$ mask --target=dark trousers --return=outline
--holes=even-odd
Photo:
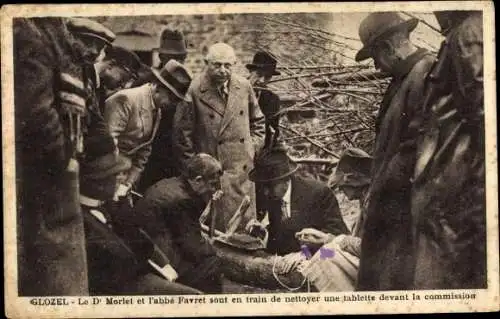
[[[179,277],[178,282],[188,286],[193,287],[202,291],[206,293],[222,293],[222,280],[221,263],[220,259],[216,256],[208,257],[198,264],[193,268],[181,273]]]

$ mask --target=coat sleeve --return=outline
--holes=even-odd
[[[43,41],[35,26],[31,24],[23,18],[14,23],[14,81],[17,143],[21,144],[20,148],[29,154],[29,160],[40,165],[46,171],[50,174],[57,174],[63,171],[67,165],[69,158],[65,151],[64,130],[57,109],[53,86],[56,76],[55,65],[57,64],[55,55]]]
[[[128,173],[126,181],[127,183],[134,184],[139,179],[141,174],[144,170],[145,166],[146,165],[152,151],[152,142],[138,149],[131,157],[132,162],[132,166]]]
[[[195,114],[195,106],[190,88],[188,91],[186,96],[188,101],[182,101],[178,106],[174,116],[173,133],[173,148],[176,155],[177,153],[177,163],[180,169],[182,168],[187,160],[195,154],[194,139],[196,119]]]
[[[250,84],[248,87],[249,95],[249,111],[250,131],[255,152],[263,146],[265,133],[264,116],[258,104],[258,101],[252,88]]]
[[[416,159],[416,151],[419,132],[423,119],[423,102],[425,79],[426,72],[423,70],[417,74],[415,74],[411,81],[405,100],[400,102],[404,104],[404,112],[401,117],[401,137],[399,143],[398,150],[386,165],[380,185],[385,185],[380,189],[391,189],[397,191],[411,187],[411,181]]]
[[[126,97],[121,95],[117,95],[105,101],[107,102],[105,104],[104,118],[107,124],[108,130],[112,137],[116,139],[126,130],[128,124],[131,111],[131,108],[128,101]]]
[[[318,211],[317,212],[319,226],[321,231],[335,235],[344,234],[348,234],[350,233],[345,224],[342,217],[339,206],[338,202],[334,194],[329,188],[325,187],[319,194],[316,198],[315,202],[317,206]]]

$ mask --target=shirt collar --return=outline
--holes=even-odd
[[[286,204],[290,204],[291,198],[291,180],[289,180],[287,184],[287,190],[284,195],[282,199]]]
[[[97,207],[101,206],[102,202],[102,201],[88,197],[84,195],[80,194],[79,197],[80,204],[81,204],[88,207]]]
[[[95,73],[96,82],[95,85],[96,88],[100,88],[101,82],[100,84],[100,79],[96,64],[93,64],[93,69]]]

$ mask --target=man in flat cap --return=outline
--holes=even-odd
[[[186,93],[191,82],[191,76],[181,64],[174,60],[170,60],[161,70],[151,69],[155,77],[153,82],[136,87],[120,91],[110,97],[106,102],[104,115],[108,129],[112,136],[117,139],[119,151],[132,160],[132,168],[128,171],[123,186],[119,188],[118,195],[125,195],[139,179],[151,152],[151,144],[156,134],[163,111],[171,105],[186,99]]]
[[[258,51],[254,56],[252,63],[246,64],[246,67],[250,73],[249,80],[253,87],[260,107],[265,117],[265,130],[266,132],[265,145],[276,144],[279,136],[279,117],[274,116],[280,110],[280,100],[278,95],[277,95],[267,88],[267,85],[273,76],[282,74],[276,69],[277,60],[267,52],[263,51]]]
[[[415,268],[414,289],[479,289],[487,287],[486,244],[485,148],[483,62],[483,19],[481,11],[437,11],[435,15],[442,28],[442,34],[447,38],[443,43],[437,61],[428,77],[428,88],[424,107],[428,120],[418,148],[419,157],[415,169],[412,205],[412,214],[416,222],[413,229],[418,253]]]
[[[214,209],[217,215],[216,229],[226,232],[229,221],[246,195],[251,197],[251,204],[243,219],[247,220],[255,216],[255,196],[253,183],[249,181],[247,175],[253,164],[253,155],[263,142],[263,116],[250,83],[245,79],[232,73],[232,68],[236,61],[236,56],[233,48],[225,43],[215,43],[209,49],[205,58],[206,68],[198,77],[194,79],[187,93],[187,101],[178,105],[174,123],[174,147],[180,163],[184,163],[195,154],[201,152],[208,153],[220,161],[225,173],[222,179],[223,196]]]
[[[132,87],[133,82],[137,79],[139,70],[145,67],[141,62],[139,57],[134,52],[119,46],[108,46],[106,49],[106,54],[102,62],[97,62],[103,64],[99,76],[102,84],[101,87],[103,94],[99,97],[104,97],[104,101],[101,101],[100,105],[104,108],[104,102],[106,98],[108,98],[113,94],[120,90]]]
[[[72,51],[72,36],[61,18],[15,18],[13,23],[15,138],[16,164],[18,263],[19,296],[77,296],[88,295],[87,273],[83,223],[78,197],[78,162],[75,156],[80,135],[74,125],[85,112],[86,95],[80,68]]]
[[[359,35],[364,47],[355,55],[357,61],[373,58],[376,68],[388,73],[393,77],[383,99],[376,121],[376,135],[371,176],[371,183],[367,196],[363,239],[362,244],[362,253],[357,290],[401,290],[408,289],[411,283],[412,271],[408,268],[410,264],[412,246],[410,233],[411,225],[410,205],[411,197],[411,180],[416,158],[416,141],[420,124],[422,101],[425,77],[433,62],[434,56],[424,49],[418,48],[410,42],[409,35],[417,25],[418,19],[403,20],[396,12],[376,12],[368,15],[360,24]]]
[[[115,38],[115,34],[110,30],[101,24],[93,20],[85,18],[68,18],[67,23],[68,29],[74,34],[75,42],[75,46],[80,54],[85,86],[89,93],[87,104],[87,108],[88,116],[86,117],[85,134],[90,126],[100,130],[105,130],[105,125],[102,112],[102,105],[99,103],[104,100],[99,74],[101,73],[103,64],[98,62],[102,61],[105,55],[105,51],[106,47],[111,46]]]

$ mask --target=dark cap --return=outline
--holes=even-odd
[[[121,67],[129,70],[130,72],[137,73],[144,67],[139,57],[134,52],[119,46],[109,46],[106,51],[106,59],[113,60]]]
[[[85,35],[100,39],[109,45],[114,41],[116,37],[114,33],[110,30],[101,24],[93,20],[85,18],[69,18],[67,21],[67,26],[70,31],[78,34]]]
[[[250,181],[264,183],[283,179],[288,177],[298,170],[298,165],[289,158],[285,149],[281,147],[273,147],[271,148],[263,148],[257,153],[254,159],[254,168],[248,173]]]

